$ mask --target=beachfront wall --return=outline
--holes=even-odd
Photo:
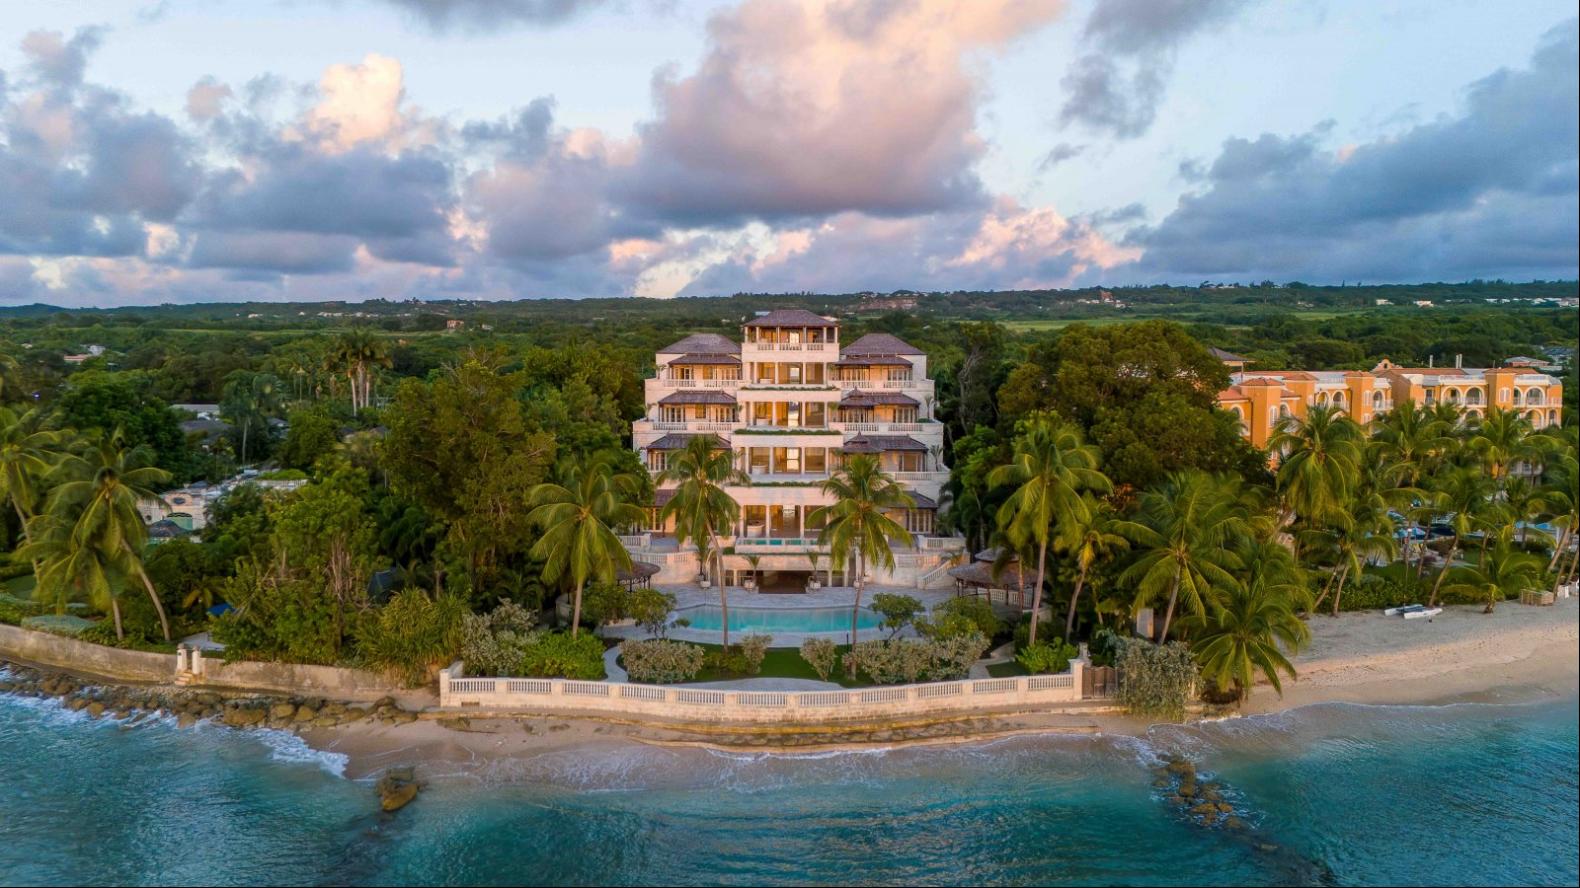
[[[624,715],[693,723],[810,724],[1041,709],[1082,701],[1085,662],[1077,660],[1064,673],[851,689],[796,692],[764,692],[535,678],[465,678],[460,661],[441,672],[439,679],[440,707],[458,710],[486,709],[504,712]]]

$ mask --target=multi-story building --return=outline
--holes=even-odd
[[[1231,386],[1218,394],[1218,405],[1238,416],[1243,432],[1256,447],[1263,447],[1285,417],[1302,417],[1312,405],[1336,406],[1363,425],[1407,400],[1425,406],[1443,402],[1459,405],[1468,419],[1478,418],[1491,406],[1522,413],[1538,430],[1561,422],[1562,385],[1560,380],[1524,364],[1482,369],[1455,367],[1406,368],[1384,360],[1369,371],[1253,371],[1245,358],[1215,349],[1213,353],[1232,369]]]
[[[833,501],[820,487],[851,453],[877,455],[883,469],[904,486],[916,504],[890,515],[912,533],[915,545],[897,551],[895,571],[869,570],[875,582],[902,585],[947,585],[943,567],[962,549],[961,539],[935,534],[939,494],[948,477],[941,425],[934,416],[935,396],[924,352],[889,334],[869,334],[849,344],[842,343],[838,321],[803,310],[777,310],[744,323],[740,343],[719,334],[693,334],[656,353],[657,376],[646,381],[646,417],[633,423],[633,445],[656,479],[693,436],[706,435],[730,452],[751,483],[728,490],[741,507],[739,521],[726,540],[726,581],[735,584],[749,574],[765,573],[764,587],[796,588],[812,574],[814,557],[818,579],[840,586],[846,578],[830,572],[830,554],[816,542],[821,526],[817,510]],[[673,522],[662,522],[655,507],[650,532],[630,541],[634,555],[661,566],[656,582],[688,582],[697,576],[695,552],[681,552],[670,536]],[[673,493],[660,484],[656,499],[660,508]]]

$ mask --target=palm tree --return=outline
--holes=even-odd
[[[55,467],[61,455],[58,450],[61,439],[60,433],[45,429],[43,415],[36,407],[19,414],[8,407],[0,406],[0,499],[9,503],[21,523],[24,540],[30,541],[28,523],[34,516],[41,479]]]
[[[1419,486],[1422,479],[1454,443],[1451,428],[1412,401],[1405,401],[1374,423],[1373,449],[1385,468],[1385,472],[1410,502],[1404,504],[1409,539],[1413,539],[1418,515],[1415,507],[1420,497]],[[1405,560],[1409,560],[1407,550]]]
[[[250,429],[255,424],[261,427],[273,416],[278,414],[281,404],[281,381],[272,374],[236,370],[229,375],[222,391],[222,400],[225,410],[232,422],[241,425],[242,435],[239,461],[246,464]]]
[[[332,366],[346,375],[350,390],[353,415],[371,403],[373,368],[380,366],[390,367],[390,360],[384,340],[370,329],[358,327],[340,334],[333,343],[329,351],[329,360]]]
[[[0,403],[11,395],[12,390],[21,388],[16,381],[20,371],[20,364],[8,353],[0,352]]]
[[[1485,614],[1492,614],[1497,600],[1518,596],[1539,584],[1541,567],[1539,559],[1515,549],[1506,541],[1501,541],[1482,554],[1478,564],[1454,567],[1445,571],[1454,579],[1445,590],[1486,599]]]
[[[543,578],[549,583],[567,579],[575,586],[571,635],[578,634],[584,588],[588,580],[612,584],[619,569],[630,569],[631,560],[614,529],[642,522],[645,512],[628,500],[639,486],[632,476],[616,473],[601,459],[586,466],[567,464],[561,472],[563,483],[538,483],[528,495],[528,521],[542,530],[529,555],[544,562]]]
[[[154,488],[169,482],[170,474],[163,469],[145,464],[141,452],[126,448],[119,429],[83,452],[65,457],[59,469],[65,479],[52,492],[48,508],[50,520],[66,529],[69,539],[63,552],[74,554],[67,565],[59,568],[72,574],[72,584],[83,584],[85,565],[92,561],[106,567],[87,577],[89,586],[99,583],[98,576],[110,570],[141,582],[159,617],[164,640],[171,641],[169,622],[160,599],[144,567],[141,554],[146,542],[146,528],[138,508],[139,502],[156,498]]]
[[[876,563],[891,571],[895,563],[890,541],[898,540],[904,545],[911,546],[911,535],[904,527],[885,514],[885,510],[912,508],[915,502],[899,484],[882,471],[876,455],[858,454],[851,456],[820,488],[835,499],[834,504],[816,509],[811,516],[812,523],[823,523],[817,544],[829,547],[834,568],[843,569],[853,553],[856,562],[855,595],[851,618],[851,642],[856,642],[858,617],[868,563]]]
[[[1340,410],[1324,405],[1311,407],[1304,419],[1292,417],[1285,420],[1268,442],[1269,451],[1285,453],[1276,475],[1279,490],[1294,513],[1309,522],[1321,523],[1339,512],[1359,480],[1364,439],[1362,428]]]
[[[1351,576],[1359,578],[1367,562],[1379,557],[1392,557],[1397,551],[1393,521],[1389,515],[1387,503],[1383,496],[1374,489],[1359,491],[1350,506],[1325,528],[1309,531],[1307,535],[1328,542],[1337,554],[1336,569],[1322,593],[1310,607],[1313,612],[1332,591],[1332,615],[1337,615],[1346,582]]]
[[[1084,444],[1075,426],[1058,421],[1049,414],[1040,414],[1023,421],[1014,443],[1012,463],[996,468],[989,476],[990,486],[1017,485],[1015,490],[998,510],[997,519],[1007,538],[1019,549],[1035,544],[1038,554],[1037,579],[1033,595],[1032,618],[1027,645],[1035,644],[1046,571],[1046,555],[1055,522],[1068,529],[1066,536],[1074,533],[1075,526],[1092,521],[1090,502],[1081,496],[1082,491],[1111,492],[1110,480],[1097,470],[1097,449]]]
[[[1250,531],[1245,509],[1231,481],[1194,470],[1171,474],[1160,487],[1142,494],[1139,522],[1118,522],[1115,527],[1138,548],[1138,559],[1121,575],[1121,582],[1134,583],[1136,609],[1166,594],[1168,603],[1159,640],[1167,639],[1179,598],[1183,595],[1191,612],[1204,618],[1210,602],[1221,592],[1239,587],[1233,572],[1241,564],[1230,544]]]
[[[101,548],[88,544],[72,534],[70,525],[47,513],[30,520],[30,541],[17,552],[35,564],[36,585],[33,597],[35,601],[52,604],[57,614],[65,614],[67,602],[76,599],[85,600],[97,610],[111,612],[117,638],[125,638],[118,596],[119,567],[114,559],[107,557]]]
[[[691,437],[683,449],[672,454],[659,482],[673,482],[677,484],[673,495],[660,512],[662,520],[674,517],[677,542],[683,546],[689,539],[698,547],[700,574],[707,575],[707,554],[712,553],[716,562],[722,621],[722,643],[728,647],[728,595],[724,581],[723,554],[718,542],[718,535],[726,529],[735,527],[741,508],[724,487],[749,485],[749,477],[735,465],[728,447],[718,438],[710,434]]]
[[[1444,474],[1439,480],[1438,492],[1443,509],[1451,515],[1448,522],[1452,532],[1452,544],[1436,580],[1428,603],[1435,606],[1442,586],[1455,559],[1461,550],[1465,538],[1478,530],[1484,531],[1490,528],[1489,513],[1495,484],[1491,477],[1479,467],[1461,467]]]
[[[1073,639],[1078,602],[1092,565],[1098,561],[1111,557],[1116,551],[1129,548],[1129,540],[1115,531],[1116,521],[1111,511],[1097,502],[1088,500],[1086,509],[1087,517],[1067,525],[1059,537],[1058,546],[1067,551],[1074,557],[1078,571],[1076,583],[1072,593],[1067,620],[1065,640]]]
[[[1529,421],[1516,412],[1490,407],[1485,416],[1470,435],[1467,443],[1469,451],[1479,457],[1488,473],[1501,489],[1510,468],[1517,463],[1535,460],[1542,454],[1541,442],[1535,434]]]
[[[1296,671],[1288,656],[1297,652],[1309,639],[1309,628],[1296,614],[1297,603],[1305,588],[1290,551],[1274,542],[1252,543],[1242,557],[1250,572],[1242,587],[1230,590],[1221,605],[1208,615],[1185,618],[1193,638],[1192,647],[1204,675],[1221,688],[1232,686],[1238,691],[1241,705],[1248,698],[1258,672],[1282,695],[1280,671],[1294,678]]]

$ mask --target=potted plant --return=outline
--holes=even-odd
[[[807,557],[811,567],[811,573],[807,582],[807,588],[811,591],[815,591],[822,587],[818,577],[818,564],[821,557],[821,553],[814,551],[807,552]]]

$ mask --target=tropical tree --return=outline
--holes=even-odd
[[[33,562],[35,569],[34,600],[52,606],[57,614],[65,614],[67,602],[81,599],[98,610],[111,613],[117,638],[125,638],[118,594],[122,584],[121,561],[106,554],[103,549],[73,534],[71,525],[46,512],[29,521],[29,541],[18,550],[18,555]]]
[[[606,461],[596,460],[584,467],[573,463],[566,464],[561,473],[561,483],[546,482],[537,485],[528,493],[529,521],[542,531],[529,555],[544,562],[543,576],[546,582],[568,581],[575,587],[571,635],[578,633],[584,587],[589,580],[612,584],[619,569],[630,569],[631,559],[619,539],[615,529],[641,522],[644,511],[628,499],[640,486],[632,476],[614,473]]]
[[[237,370],[228,375],[222,391],[221,409],[226,418],[241,429],[240,462],[247,463],[249,435],[254,428],[263,429],[270,418],[278,415],[282,402],[282,382],[272,374]]]
[[[1449,514],[1448,524],[1450,528],[1452,542],[1444,562],[1444,569],[1438,572],[1428,604],[1435,605],[1449,570],[1461,550],[1465,539],[1477,531],[1486,532],[1492,528],[1494,522],[1492,498],[1495,492],[1495,481],[1478,466],[1456,468],[1440,475],[1437,486],[1438,501],[1444,512]]]
[[[1414,539],[1421,514],[1422,497],[1419,488],[1424,477],[1431,473],[1455,443],[1451,428],[1429,412],[1408,399],[1375,421],[1371,446],[1374,454],[1382,463],[1384,476],[1395,485],[1402,501],[1399,505],[1406,518],[1407,539]],[[1406,551],[1406,564],[1410,560]]]
[[[988,482],[995,487],[1014,485],[1016,489],[1002,505],[996,518],[1007,539],[1019,550],[1035,545],[1037,552],[1037,578],[1033,593],[1032,618],[1027,644],[1035,644],[1046,571],[1046,554],[1056,522],[1064,529],[1066,538],[1074,535],[1076,526],[1091,522],[1091,502],[1080,495],[1085,491],[1110,492],[1111,482],[1097,470],[1098,450],[1083,443],[1077,428],[1046,413],[1037,413],[1020,422],[1011,462],[992,471]]]
[[[903,526],[885,514],[886,510],[912,508],[915,502],[896,481],[882,471],[876,455],[854,454],[821,486],[822,491],[835,499],[834,504],[816,509],[810,517],[813,524],[822,523],[817,544],[829,547],[834,569],[844,569],[853,555],[855,560],[855,595],[851,617],[851,641],[856,642],[857,621],[869,563],[876,563],[891,571],[895,564],[891,543],[896,540],[907,546],[911,545],[911,535]]]
[[[1131,541],[1139,556],[1121,576],[1121,582],[1134,584],[1136,610],[1164,596],[1168,602],[1159,640],[1167,640],[1179,598],[1183,597],[1191,614],[1205,618],[1210,604],[1222,593],[1240,586],[1233,572],[1242,565],[1231,545],[1250,529],[1238,486],[1231,478],[1188,470],[1168,477],[1162,485],[1143,494],[1138,522],[1117,522],[1115,529]]]
[[[141,558],[147,537],[138,503],[157,497],[153,489],[168,482],[170,474],[162,469],[145,464],[140,451],[126,448],[118,431],[88,446],[82,453],[67,456],[60,465],[61,482],[52,491],[48,505],[49,521],[70,537],[55,554],[66,563],[44,567],[45,573],[65,571],[58,581],[65,585],[97,588],[106,577],[114,573],[141,582],[158,615],[165,642],[171,640],[169,621]]]
[[[370,404],[374,369],[381,366],[388,367],[391,363],[387,347],[383,339],[372,330],[359,327],[342,333],[335,339],[327,353],[327,361],[332,369],[345,375],[349,385],[353,416]]]
[[[1088,497],[1085,520],[1078,518],[1064,527],[1058,537],[1057,545],[1073,557],[1077,570],[1077,577],[1070,601],[1065,636],[1066,640],[1074,638],[1075,621],[1079,599],[1086,583],[1090,569],[1096,562],[1112,557],[1116,552],[1129,548],[1129,541],[1116,530],[1116,519],[1110,509]]]
[[[1510,469],[1517,463],[1533,461],[1541,457],[1544,440],[1535,435],[1530,422],[1517,412],[1491,407],[1471,433],[1467,442],[1468,450],[1479,458],[1488,473],[1501,490]]]
[[[1345,511],[1332,517],[1331,523],[1324,528],[1308,530],[1307,536],[1329,543],[1337,556],[1335,567],[1322,593],[1310,607],[1313,612],[1332,593],[1332,614],[1337,615],[1347,579],[1360,577],[1367,562],[1384,557],[1391,557],[1398,552],[1393,523],[1386,499],[1373,488],[1359,491]]]
[[[1321,523],[1340,513],[1360,479],[1364,440],[1362,428],[1340,410],[1322,404],[1311,408],[1303,418],[1288,417],[1268,442],[1269,451],[1284,454],[1276,473],[1277,485],[1292,513],[1312,523]]]
[[[699,435],[689,439],[683,449],[672,454],[658,483],[676,483],[673,495],[660,512],[662,520],[674,519],[677,542],[683,546],[690,539],[697,547],[701,575],[707,575],[707,557],[710,552],[715,559],[722,618],[722,643],[728,647],[728,597],[724,577],[722,548],[717,544],[720,533],[735,526],[741,507],[726,490],[726,486],[743,486],[749,483],[748,475],[735,466],[730,450],[714,435]]]
[[[1539,559],[1516,549],[1505,540],[1483,552],[1477,563],[1453,567],[1444,572],[1452,578],[1445,590],[1486,600],[1485,614],[1493,614],[1496,602],[1505,598],[1514,598],[1540,584],[1541,567]]]
[[[1309,629],[1296,610],[1305,589],[1300,570],[1289,550],[1276,542],[1249,541],[1240,554],[1248,573],[1242,586],[1229,590],[1220,605],[1205,616],[1191,616],[1184,619],[1192,636],[1192,649],[1205,676],[1221,688],[1234,687],[1242,704],[1249,695],[1258,672],[1282,695],[1280,672],[1294,678],[1296,671],[1289,658],[1309,641]]]
[[[19,413],[8,407],[0,406],[0,498],[11,506],[21,523],[24,540],[30,540],[28,524],[35,514],[42,479],[53,469],[62,455],[59,449],[62,434],[45,428],[43,415],[36,407]]]

